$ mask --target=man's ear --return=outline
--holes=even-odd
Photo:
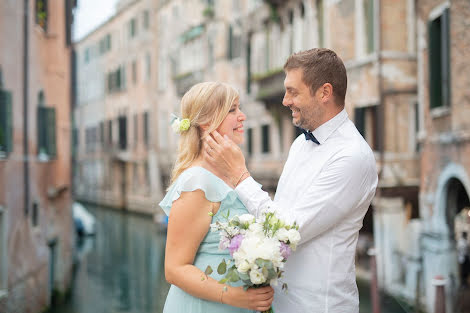
[[[330,101],[333,99],[333,86],[329,83],[325,83],[317,90],[318,96],[320,100],[325,102]]]

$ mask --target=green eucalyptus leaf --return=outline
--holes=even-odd
[[[225,261],[225,259],[223,259],[223,260],[219,265],[217,269],[218,274],[222,275],[226,273],[227,269],[227,265]]]
[[[246,280],[250,280],[249,274],[247,273],[239,273],[241,272],[238,273],[240,278],[244,281]]]
[[[212,274],[213,272],[213,271],[210,265],[208,266],[207,267],[205,271],[205,274],[208,275]]]

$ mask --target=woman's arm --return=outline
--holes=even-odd
[[[272,302],[274,290],[270,287],[255,289],[250,288],[245,292],[242,287],[233,287],[221,284],[214,279],[205,275],[202,271],[193,265],[194,259],[201,242],[209,230],[211,219],[209,212],[216,213],[221,203],[212,203],[206,199],[203,191],[198,190],[191,192],[183,192],[178,200],[174,201],[170,212],[167,235],[165,262],[165,275],[168,282],[180,288],[193,296],[215,302],[222,302],[229,305],[254,310],[263,311],[268,310]],[[223,287],[227,287],[225,292]]]

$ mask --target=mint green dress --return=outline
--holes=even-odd
[[[169,216],[172,203],[180,197],[181,192],[186,192],[200,189],[204,192],[207,199],[212,202],[221,202],[220,207],[217,213],[212,217],[212,224],[218,220],[224,221],[221,215],[226,215],[229,209],[230,214],[229,217],[248,213],[245,207],[239,199],[233,189],[228,186],[224,181],[209,171],[201,167],[191,167],[183,172],[172,185],[164,198],[159,204],[167,215]],[[187,293],[176,286],[172,285],[167,296],[163,312],[168,313],[250,313],[255,311],[239,308],[198,298]],[[231,258],[227,250],[222,251],[218,249],[219,241],[219,236],[218,232],[209,231],[201,243],[195,257],[194,264],[199,269],[204,272],[209,264],[212,268],[216,268],[223,258],[227,260]],[[217,280],[222,278],[215,270],[210,276]]]

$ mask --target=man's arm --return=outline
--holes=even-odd
[[[377,174],[374,166],[358,156],[342,156],[330,161],[314,181],[305,194],[298,198],[292,207],[279,208],[252,178],[247,179],[235,189],[239,197],[252,214],[256,215],[270,207],[275,209],[279,217],[291,223],[295,221],[299,224],[302,243],[318,236],[335,226],[342,221],[349,219],[353,222],[362,218],[361,212],[354,212],[360,202],[371,200],[377,184]]]

